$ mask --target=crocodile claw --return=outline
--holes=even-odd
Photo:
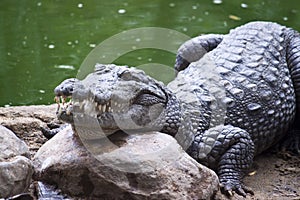
[[[246,197],[248,193],[252,195],[254,195],[254,193],[252,189],[243,185],[244,184],[232,182],[227,182],[226,184],[222,183],[221,185],[220,183],[221,192],[226,195],[229,196],[233,196],[234,194],[234,192],[241,196]]]

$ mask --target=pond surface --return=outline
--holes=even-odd
[[[53,89],[64,79],[77,76],[77,72],[85,58],[97,45],[109,38],[123,31],[143,27],[160,27],[174,30],[191,37],[206,33],[226,33],[232,28],[250,21],[261,20],[274,21],[293,28],[300,31],[300,4],[290,0],[250,0],[184,0],[124,0],[104,1],[86,0],[82,1],[70,0],[65,1],[53,0],[40,1],[30,0],[1,0],[0,5],[0,86],[0,106],[42,104],[53,104]],[[174,64],[175,57],[173,53],[157,49],[138,49],[120,56],[113,63],[134,66],[138,66],[153,63],[158,63],[171,68]],[[174,74],[161,70],[162,81],[172,78]],[[175,45],[179,46],[182,41],[174,41]]]

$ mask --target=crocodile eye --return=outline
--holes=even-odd
[[[148,91],[143,91],[141,92],[137,95],[133,101],[133,104],[136,104],[145,106],[149,106],[160,103],[165,103],[165,99]]]
[[[129,80],[133,77],[132,76],[129,70],[125,70],[119,74],[118,73],[118,77],[124,79],[125,80]]]

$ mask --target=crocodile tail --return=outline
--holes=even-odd
[[[191,39],[182,44],[178,50],[176,58],[175,66],[175,70],[178,72],[183,70],[192,62],[194,62],[198,60],[203,57],[206,53],[216,48],[223,39],[224,36],[220,34],[209,34],[205,35],[201,35],[197,37]]]
[[[300,111],[300,35],[297,31],[291,30],[290,30],[289,34],[289,38],[287,46],[287,57],[286,55],[288,65],[290,72],[294,88],[296,97],[296,101],[297,113],[299,113]]]

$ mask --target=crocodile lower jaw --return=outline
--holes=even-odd
[[[107,112],[113,112],[113,110],[110,101],[105,104],[100,104],[96,102],[94,102],[90,100],[86,100],[86,99],[80,102],[81,101],[75,101],[75,103],[71,97],[61,96],[57,96],[56,95],[55,100],[58,105],[58,111],[61,110],[66,111],[66,114],[71,114],[72,110],[73,109],[70,109],[72,106],[77,107],[83,112],[87,112],[93,110],[95,110],[100,114]]]
[[[74,124],[74,117],[77,119],[82,119],[86,118],[89,119],[93,118],[97,118],[100,126],[104,129],[109,131],[114,130],[119,130],[113,122],[113,115],[118,115],[124,112],[127,108],[125,104],[109,101],[104,104],[97,103],[91,99],[85,99],[82,101],[73,101],[72,97],[62,96],[55,96],[55,100],[58,106],[56,113],[58,118],[68,123]],[[107,116],[112,115],[109,117]]]

